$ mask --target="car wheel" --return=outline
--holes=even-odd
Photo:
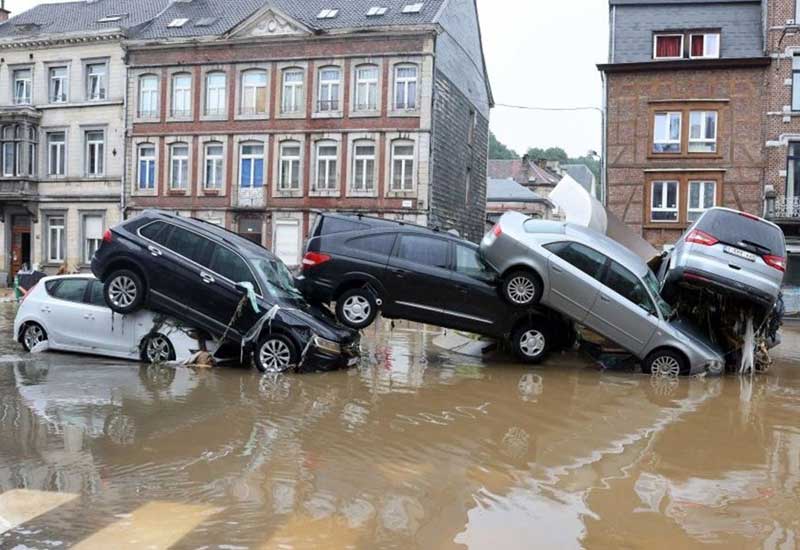
[[[128,270],[120,270],[112,273],[106,280],[104,287],[104,297],[109,307],[115,312],[121,314],[128,314],[134,312],[140,307],[144,300],[144,285],[140,276],[135,272]]]
[[[377,306],[371,292],[363,288],[358,288],[347,291],[338,298],[336,305],[336,314],[339,321],[346,326],[358,330],[363,329],[371,325],[377,314]]]
[[[532,364],[536,364],[542,361],[546,356],[551,344],[551,335],[545,326],[541,323],[534,322],[526,325],[516,331],[512,338],[512,343],[514,351],[518,358],[524,362]]]
[[[21,340],[22,345],[25,351],[29,352],[39,344],[48,340],[46,332],[42,326],[37,323],[30,322],[24,327]]]
[[[642,363],[642,373],[660,376],[676,377],[682,374],[688,374],[689,369],[685,359],[680,353],[667,349],[662,350],[657,350],[648,355]]]
[[[297,363],[298,359],[297,348],[292,340],[285,336],[280,334],[270,334],[261,340],[256,349],[254,355],[255,364],[258,370],[263,373],[278,373],[285,372]]]
[[[165,336],[161,334],[154,334],[146,337],[141,353],[143,362],[154,364],[167,362],[175,359],[176,355],[173,347],[169,339]]]
[[[542,284],[540,279],[535,273],[525,270],[517,270],[508,274],[503,281],[502,288],[504,296],[509,303],[518,306],[528,306],[539,302],[542,292]]]

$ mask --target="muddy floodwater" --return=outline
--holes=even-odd
[[[52,353],[25,355],[10,338],[14,307],[5,304],[0,313],[0,549],[184,548],[188,549],[347,548],[447,549],[452,548],[689,548],[713,542],[725,548],[796,548],[800,541],[800,333],[787,332],[776,364],[767,375],[745,378],[660,380],[629,372],[604,372],[576,352],[558,355],[536,369],[500,359],[482,361],[441,351],[432,344],[436,331],[385,324],[366,332],[362,366],[339,373],[266,377],[244,368],[196,371]]]

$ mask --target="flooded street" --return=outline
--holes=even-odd
[[[224,368],[209,371],[161,367],[53,353],[26,356],[10,338],[14,307],[2,304],[0,368],[0,548],[185,548],[189,549],[290,548],[687,548],[713,542],[730,547],[796,548],[800,541],[800,333],[787,332],[776,365],[768,374],[754,378],[657,380],[627,372],[602,372],[577,353],[559,355],[536,369],[505,361],[482,361],[440,351],[431,342],[436,333],[385,325],[366,331],[362,366],[345,372],[261,377],[254,369]]]

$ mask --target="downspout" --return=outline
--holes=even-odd
[[[129,84],[128,77],[128,65],[129,59],[127,50],[125,45],[123,45],[124,77],[123,108],[123,152],[122,159],[123,163],[121,179],[121,194],[120,198],[121,220],[126,219],[126,192],[128,163],[128,108],[129,110],[128,95]]]
[[[607,206],[607,187],[608,183],[607,178],[608,165],[607,160],[608,149],[607,138],[608,122],[607,118],[608,100],[608,86],[606,72],[601,73],[603,99],[602,97],[601,125],[602,129],[601,152],[601,195],[600,199],[602,204]],[[612,5],[610,17],[609,50],[609,63],[614,63],[615,59],[615,39],[616,17],[616,6]]]
[[[434,35],[434,44],[432,56],[433,64],[432,70],[431,93],[431,107],[430,112],[431,114],[429,140],[428,165],[428,186],[426,225],[430,227],[432,215],[432,203],[434,175],[434,165],[435,161],[434,146],[436,119],[436,111],[435,111],[437,99],[436,74],[436,56],[438,49],[438,30]]]

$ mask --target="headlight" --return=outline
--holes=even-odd
[[[724,362],[717,360],[711,360],[706,365],[706,370],[709,374],[714,375],[720,375],[724,370]]]
[[[329,340],[323,338],[317,335],[314,335],[312,342],[315,347],[320,350],[333,354],[341,354],[341,347],[339,343]]]

